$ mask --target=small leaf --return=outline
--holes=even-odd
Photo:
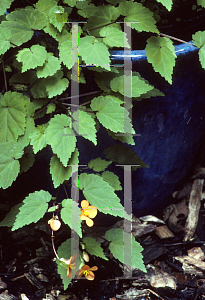
[[[0,55],[5,53],[10,47],[10,43],[9,40],[11,36],[11,31],[7,28],[0,27]]]
[[[102,174],[102,176],[103,180],[107,182],[116,190],[122,190],[121,183],[120,185],[119,177],[115,174],[112,172],[108,171],[104,171]]]
[[[51,173],[54,186],[56,188],[66,180],[69,180],[72,174],[72,166],[70,165],[78,165],[79,161],[78,162],[78,157],[79,153],[77,149],[75,149],[75,150],[72,154],[70,159],[69,160],[68,165],[67,167],[63,166],[58,157],[55,155],[51,158],[50,165],[50,173]]]
[[[23,205],[20,207],[20,211],[16,217],[16,218],[15,222],[12,228],[12,231],[34,222],[36,223],[37,221],[43,217],[48,208],[48,203],[51,199],[52,197],[50,193],[46,191],[42,190],[40,191],[35,191],[34,193],[30,193],[23,201]]]
[[[199,31],[197,32],[192,36],[193,42],[199,49],[200,47],[199,52],[199,59],[202,66],[202,68],[204,68],[205,70],[205,31],[201,32],[203,31]]]
[[[95,159],[93,159],[88,163],[88,167],[91,169],[92,169],[97,172],[99,172],[103,171],[112,163],[111,161],[107,161],[102,159],[99,157]]]
[[[104,37],[103,40],[104,43],[111,47],[126,47],[130,48],[130,46],[128,42],[128,40],[124,32],[120,29],[114,26],[106,26],[100,30],[100,36]]]
[[[19,51],[17,55],[17,59],[18,61],[23,63],[22,70],[23,73],[29,69],[33,69],[39,66],[43,66],[47,56],[47,52],[43,46],[36,45],[32,45],[30,49],[29,48],[25,48]]]
[[[83,239],[83,243],[85,244],[85,248],[87,252],[88,252],[92,255],[98,256],[99,257],[105,260],[109,260],[108,259],[105,255],[103,251],[103,250],[100,245],[94,238],[90,237],[86,237],[84,238]]]
[[[0,5],[0,16],[4,14],[5,14],[6,10],[9,9],[11,4],[14,0],[1,0]]]
[[[48,126],[48,124],[42,124],[44,125],[39,125],[31,132],[29,136],[31,141],[30,142],[30,143],[33,147],[34,154],[41,150],[45,147],[46,147],[46,138],[45,131]]]
[[[108,70],[110,70],[110,62],[111,64],[110,55],[108,49],[105,44],[102,43],[98,41],[95,37],[91,36],[87,36],[79,39],[79,54],[85,62],[86,64],[90,65],[99,66],[104,68]]]
[[[131,236],[122,229],[118,228],[112,228],[105,233],[105,238],[109,241],[111,241],[110,245],[109,243],[109,248],[111,252],[114,256],[116,258],[122,263],[124,263],[124,242],[127,238],[131,240]],[[132,241],[131,245],[132,249],[130,249],[130,254],[132,261],[132,267],[139,269],[144,272],[147,272],[143,261],[143,257],[141,253],[143,249],[139,243],[135,241],[135,237],[132,237]]]
[[[171,11],[173,2],[173,0],[156,0],[161,3],[166,7],[168,11]]]
[[[8,91],[10,92],[6,92],[2,97],[1,95],[0,104],[0,129],[1,127],[0,136],[0,142],[5,142],[13,140],[16,141],[18,137],[24,133],[26,122],[26,114],[25,99],[29,99],[28,98],[20,93],[16,92],[14,92]]]
[[[57,6],[57,5],[53,7],[52,7],[49,12],[48,14],[51,25],[52,24],[61,32],[65,23],[63,22],[67,22],[67,13],[64,12],[64,8],[61,6]]]
[[[32,153],[24,153],[24,155],[19,159],[20,167],[20,173],[27,172],[29,168],[31,168],[32,167],[35,160],[34,154]]]
[[[65,115],[61,114],[63,115],[55,115],[55,117],[50,120],[49,123],[48,127],[46,130],[46,140],[49,145],[51,145],[53,151],[58,157],[64,166],[67,166],[68,161],[70,158],[72,153],[75,149],[76,145],[76,138],[72,130],[71,129],[71,121],[69,117]]]
[[[76,110],[73,114],[73,118],[75,121],[73,122],[73,126],[77,133],[87,139],[93,142],[95,146],[96,145],[97,145],[96,131],[95,122],[89,113],[80,110],[77,112]],[[78,119],[78,123],[77,121]]]
[[[60,71],[61,66],[60,62],[57,57],[54,56],[49,53],[48,54],[47,58],[43,66],[38,66],[37,69],[37,77],[40,78],[44,77],[45,78],[49,76],[51,76],[55,74],[59,69]]]
[[[65,224],[66,224],[72,229],[82,238],[82,233],[80,216],[81,212],[78,206],[78,203],[77,203],[71,199],[64,199],[62,202],[61,217]],[[76,218],[74,219],[73,220],[73,215]]]
[[[160,73],[171,85],[172,83],[172,79],[173,67],[175,66],[175,62],[176,56],[174,47],[172,42],[169,38],[161,37],[155,37],[153,36],[147,39],[147,45],[145,49],[147,53],[147,59],[149,63],[151,63],[155,71]]]

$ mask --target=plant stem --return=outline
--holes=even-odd
[[[5,89],[7,93],[8,89],[7,83],[5,70],[3,58],[2,61],[2,65],[4,77]]]
[[[55,237],[53,235],[53,229],[52,232],[52,237],[51,235],[53,249],[55,254],[56,258],[60,260],[56,251],[54,243],[54,239]]]
[[[199,48],[195,46],[195,45],[185,41],[171,36],[161,33],[158,34],[161,36],[168,37],[169,38],[177,41],[183,43],[193,46],[197,48]]]

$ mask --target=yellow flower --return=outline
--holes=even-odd
[[[74,254],[74,255],[69,258],[71,259],[67,259],[61,258],[60,261],[62,261],[68,265],[67,276],[70,278],[72,278],[72,270],[75,269],[76,265],[75,261],[77,257],[77,254]]]
[[[82,207],[81,211],[81,215],[80,216],[81,220],[85,220],[87,225],[90,227],[92,227],[94,224],[93,220],[90,219],[94,218],[97,214],[97,208],[94,206],[88,204],[90,203],[86,200],[82,200],[81,203],[81,207]]]
[[[88,265],[84,265],[75,273],[78,275],[77,279],[79,279],[83,275],[89,280],[94,280],[95,276],[93,272],[92,271],[98,270],[98,267],[96,266],[90,268]]]

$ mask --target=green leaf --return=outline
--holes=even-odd
[[[5,14],[6,10],[9,9],[11,4],[14,0],[1,0],[0,5],[0,16]]]
[[[10,13],[6,16],[7,20],[2,22],[2,25],[7,28],[11,30],[11,34],[12,34],[11,38],[8,40],[18,46],[19,46],[28,41],[32,38],[35,29],[36,30],[40,30],[44,27],[45,27],[47,23],[46,16],[44,13],[32,7],[29,6],[24,9],[19,9],[14,11]]]
[[[57,106],[53,103],[49,103],[47,107],[46,114],[49,114],[55,111],[56,107]]]
[[[88,113],[81,110],[77,111],[79,112],[75,111],[73,114],[73,117],[75,121],[73,122],[73,126],[76,132],[82,136],[86,139],[90,140],[95,145],[97,145],[96,131],[95,122],[92,117]]]
[[[9,142],[8,142],[0,144],[0,188],[6,189],[7,188],[12,185],[13,181],[16,180],[20,170],[20,165],[18,159],[22,157],[23,153],[23,147],[17,143],[13,141]]]
[[[72,46],[71,43],[71,39],[70,39],[68,40],[67,40],[63,42],[59,45],[59,53],[60,61],[63,62],[64,66],[65,64],[67,68],[70,69],[72,68],[72,64],[71,51],[72,48],[70,47]]]
[[[108,171],[104,171],[102,174],[102,176],[103,180],[109,183],[114,189],[115,190],[122,190],[121,184],[119,180],[119,177],[115,174],[112,172]]]
[[[78,206],[78,203],[77,203],[71,199],[64,199],[62,202],[61,217],[64,223],[68,225],[71,229],[75,230],[75,231],[82,239],[82,233],[80,216],[81,212]],[[76,215],[75,216],[79,215],[79,218],[73,222],[72,215]]]
[[[58,273],[60,276],[63,282],[64,288],[64,290],[66,290],[72,279],[73,277],[74,279],[77,269],[78,268],[73,269],[72,272],[72,278],[70,279],[67,275],[67,268],[64,268],[63,264],[58,260],[57,261],[58,269]],[[60,259],[61,258],[70,259],[71,255],[71,239],[67,239],[66,241],[61,244],[58,248],[57,253]],[[84,263],[81,252],[79,250],[79,268],[81,268],[81,267]],[[73,253],[72,255],[74,255]]]
[[[5,28],[1,26],[0,29],[0,55],[3,54],[10,48],[10,44],[9,40],[11,36],[11,31],[7,28]]]
[[[63,2],[69,6],[73,7],[77,4],[75,3],[79,0],[63,0]]]
[[[83,244],[85,244],[85,248],[86,250],[89,254],[97,256],[105,260],[109,260],[108,259],[105,255],[102,248],[101,249],[100,243],[97,242],[94,238],[90,237],[84,237],[83,240]]]
[[[125,33],[121,30],[118,28],[110,25],[105,27],[100,30],[100,36],[104,37],[103,40],[103,42],[107,45],[111,47],[126,47],[130,48],[130,46],[128,42],[128,40]],[[125,38],[125,43],[124,41]]]
[[[35,191],[34,193],[30,193],[23,201],[23,205],[20,207],[20,211],[16,218],[15,222],[12,228],[12,231],[34,222],[36,223],[37,221],[43,217],[46,212],[48,208],[48,202],[51,200],[52,196],[49,192],[42,190],[40,191]]]
[[[124,21],[127,22],[138,22],[136,23],[132,23],[132,28],[133,28],[140,32],[142,31],[158,33],[159,32],[155,24],[156,22],[153,16],[153,14],[149,9],[144,7],[142,4],[134,2],[128,1],[124,2],[119,4],[119,11],[121,15],[125,16]]]
[[[92,3],[89,4],[87,1],[81,2],[83,1],[78,1],[80,2],[77,2],[76,6],[78,9],[78,14],[83,17],[86,18],[90,18],[88,17],[93,16],[95,15],[97,11],[97,7]]]
[[[202,68],[204,68],[205,70],[205,31],[201,32],[203,31],[199,31],[197,32],[192,36],[193,42],[199,49],[200,47],[199,52],[199,59],[202,66]]]
[[[108,241],[112,241],[109,245],[109,249],[114,256],[116,258],[122,263],[124,263],[124,241],[129,239],[131,241],[131,237],[129,233],[124,232],[124,230],[119,228],[112,228],[105,233],[105,237]],[[131,246],[132,244],[132,249],[130,249],[130,254],[132,257],[132,267],[139,269],[144,272],[147,272],[143,261],[143,257],[141,253],[143,249],[139,243],[135,241],[135,237],[132,237],[132,241]]]
[[[22,70],[23,73],[29,69],[33,69],[39,66],[43,66],[47,56],[47,52],[45,48],[43,46],[35,45],[34,45],[30,47],[32,48],[25,48],[19,51],[17,55],[17,59],[18,61],[23,63]]]
[[[22,157],[19,159],[20,167],[20,173],[27,172],[29,168],[31,168],[32,167],[35,160],[34,154],[32,153],[24,153]]]
[[[171,11],[173,2],[173,0],[156,0],[161,3],[166,7],[168,11]]]
[[[131,145],[135,145],[135,143],[132,135],[119,135],[119,131],[117,134],[113,132],[108,129],[105,130],[108,132],[108,133],[113,139],[121,141],[122,143],[126,143]]]
[[[139,165],[135,167],[132,167],[132,171],[133,170],[137,168],[144,167],[149,168],[141,159],[137,154],[137,153],[130,149],[130,148],[120,144],[116,144],[108,148],[104,151],[106,158],[121,165]]]
[[[30,143],[33,147],[34,154],[35,154],[39,151],[43,149],[47,145],[46,142],[46,138],[45,131],[48,126],[48,124],[42,124],[44,125],[39,125],[31,132],[29,136],[31,141],[30,142]]]
[[[160,73],[170,84],[172,84],[172,80],[173,68],[175,66],[175,62],[176,56],[174,46],[172,42],[169,38],[161,37],[155,37],[153,36],[147,39],[147,44],[145,49],[147,53],[147,59],[149,63],[151,63],[155,71]]]
[[[49,124],[47,129],[46,130],[46,140],[49,145],[51,145],[53,151],[58,157],[64,166],[67,166],[68,161],[70,158],[72,153],[75,149],[76,145],[76,138],[72,130],[71,129],[71,121],[69,117],[68,116],[61,114],[63,115],[57,115],[49,121]]]
[[[65,24],[64,22],[67,22],[67,13],[64,12],[64,8],[61,6],[57,6],[57,5],[53,7],[52,7],[49,12],[48,15],[50,23],[52,24],[61,32]]]
[[[99,176],[94,174],[90,174],[82,173],[79,177],[79,188],[82,190],[86,200],[94,206],[96,206],[98,210],[106,214],[110,214],[114,216],[119,216],[123,218],[130,219],[130,218],[120,203],[120,200],[114,192],[114,189],[108,184],[110,183],[105,182],[102,177]]]
[[[59,70],[52,76],[48,76],[48,77],[43,79],[43,83],[46,87],[46,90],[48,94],[48,97],[51,98],[55,96],[60,95],[66,90],[69,85],[69,83],[68,79],[64,78],[62,78],[63,74],[64,73],[60,70]]]
[[[0,136],[0,143],[5,142],[13,140],[16,141],[18,137],[19,136],[23,134],[24,134],[24,130],[26,123],[26,115],[25,98],[28,98],[27,97],[18,92],[14,92],[8,91],[10,92],[6,92],[2,97],[1,95],[0,104],[0,129],[1,127]]]
[[[203,6],[201,7],[205,8],[205,0],[197,0],[197,4]]]
[[[47,16],[51,8],[53,8],[57,3],[57,1],[55,0],[39,0],[34,6],[39,10],[43,12],[44,12]]]
[[[138,76],[131,76],[133,77],[122,75],[124,76],[119,76],[112,79],[110,83],[110,85],[111,89],[115,92],[119,92],[119,93],[128,97],[138,97],[142,94],[144,94],[153,89],[154,87],[151,85],[145,82],[145,80],[144,80]],[[129,92],[129,88],[124,90],[124,85],[125,87],[129,86],[131,87],[130,82],[132,82],[132,88]],[[131,91],[131,95],[130,93]]]
[[[78,162],[78,157],[79,153],[77,149],[75,149],[75,150],[72,154],[70,159],[69,159],[68,166],[66,167],[64,167],[57,156],[55,155],[51,158],[50,165],[50,173],[51,173],[54,186],[56,188],[66,180],[69,180],[72,174],[72,167],[70,166],[69,165],[78,165],[79,161]]]
[[[38,99],[39,98],[44,98],[48,97],[48,93],[46,89],[45,80],[45,78],[40,78],[42,79],[38,79],[36,83],[34,84],[30,90],[33,97]]]
[[[98,5],[100,6],[96,6],[96,10],[95,14],[87,19],[87,23],[84,25],[83,30],[88,30],[96,28],[98,28],[99,29],[92,30],[91,33],[92,35],[99,36],[99,31],[100,31],[102,26],[106,25],[116,20],[120,15],[119,8],[111,5]]]
[[[132,127],[130,118],[128,116],[128,111],[122,107],[121,108],[120,104],[116,101],[114,96],[98,96],[100,97],[95,97],[91,102],[90,108],[91,107],[93,111],[97,111],[96,115],[100,123],[105,127],[109,129],[114,132],[121,132],[121,133],[133,131],[134,132]],[[126,127],[125,126],[125,118],[127,122]]]
[[[95,37],[91,36],[87,36],[79,39],[79,54],[85,62],[86,64],[91,65],[99,66],[104,68],[110,71],[110,61],[111,63],[109,51],[108,51],[107,46],[102,43],[98,41]]]
[[[55,74],[61,67],[61,66],[60,62],[57,57],[54,56],[50,53],[48,53],[47,58],[43,66],[38,66],[37,69],[37,77],[40,78],[44,77],[45,78],[49,76],[51,76]]]
[[[3,221],[0,222],[0,226],[12,227],[15,221],[16,217],[16,216],[19,212],[19,208],[21,207],[23,203],[20,203],[12,207],[10,211],[3,220]]]
[[[91,169],[92,169],[97,172],[99,172],[103,171],[112,163],[111,161],[107,161],[102,159],[99,157],[95,159],[93,159],[88,163],[88,167]]]

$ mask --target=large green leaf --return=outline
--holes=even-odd
[[[33,69],[39,66],[43,66],[47,57],[47,53],[46,49],[42,46],[36,45],[34,45],[30,47],[32,48],[25,48],[19,51],[17,55],[17,59],[18,61],[23,63],[22,70],[23,73],[29,69]]]
[[[148,38],[146,47],[145,49],[147,53],[147,59],[149,63],[151,63],[155,71],[160,73],[171,85],[172,83],[172,79],[173,67],[175,66],[175,62],[176,56],[174,46],[172,42],[169,38],[156,36],[158,37],[151,36],[153,37]]]
[[[35,191],[34,193],[30,193],[23,201],[23,205],[20,207],[20,211],[16,217],[15,223],[14,224],[12,228],[12,231],[34,222],[36,222],[43,217],[46,212],[48,208],[48,202],[51,200],[52,196],[49,192],[42,190],[40,191]]]
[[[75,149],[76,145],[76,138],[72,130],[71,129],[71,121],[69,117],[65,115],[61,114],[63,115],[57,115],[49,121],[49,124],[47,129],[46,130],[46,140],[49,145],[51,145],[53,152],[57,155],[64,166],[67,166],[68,161],[70,158],[72,153]]]
[[[22,94],[17,92],[13,92],[9,91],[10,92],[6,92],[2,97],[1,95],[0,104],[0,142],[5,142],[13,140],[16,141],[18,137],[19,136],[25,133],[24,132],[24,131],[26,123],[26,114],[25,99],[29,99],[27,97]]]
[[[116,101],[114,96],[98,96],[100,97],[95,97],[91,102],[91,107],[93,111],[97,111],[96,115],[99,121],[102,125],[108,129],[109,129],[114,132],[122,132],[120,133],[129,132],[134,132],[131,124],[131,120],[128,116],[128,111],[122,107],[121,108],[120,104]],[[127,122],[127,123],[125,128],[125,118]],[[129,126],[127,126],[128,123]]]
[[[10,47],[10,43],[9,40],[11,36],[11,31],[7,28],[3,28],[5,27],[0,26],[0,55],[5,53]]]
[[[108,70],[110,70],[110,64],[111,60],[110,59],[110,55],[108,49],[105,44],[102,43],[98,41],[95,37],[91,36],[87,36],[79,39],[79,54],[85,62],[87,66],[88,65],[100,66]]]
[[[47,15],[48,15],[48,14],[51,9],[52,8],[57,4],[57,0],[39,0],[35,5],[35,7],[39,10],[43,12]]]
[[[109,260],[108,259],[105,255],[103,251],[103,250],[100,245],[94,238],[90,237],[84,237],[83,240],[83,244],[85,245],[85,249],[89,254],[97,256],[105,260]]]
[[[120,14],[125,16],[124,21],[127,22],[132,22],[133,20],[132,27],[138,31],[144,31],[158,33],[158,30],[155,24],[156,22],[151,11],[143,6],[142,4],[135,2],[129,1],[124,2],[119,4],[119,8]],[[138,22],[139,23],[134,23],[134,22]]]
[[[20,165],[18,159],[22,157],[23,153],[23,149],[22,145],[17,143],[13,141],[9,142],[3,143],[0,144],[0,187],[4,189],[5,189],[10,186],[17,177],[20,170]]]
[[[204,69],[205,69],[205,31],[201,32],[203,31],[199,31],[197,32],[192,36],[193,42],[199,49],[200,47],[199,52],[199,59],[201,64]]]
[[[96,129],[95,124],[95,120],[89,115],[90,114],[79,109],[78,113],[77,111],[73,113],[73,118],[75,121],[73,122],[73,126],[77,133],[87,139],[93,142],[95,146],[96,144],[97,146]]]
[[[70,159],[69,160],[68,165],[67,167],[63,166],[58,157],[55,155],[51,158],[50,165],[50,172],[52,176],[53,183],[55,188],[59,186],[61,184],[66,180],[69,180],[72,174],[72,169],[71,165],[78,165],[79,161],[78,162],[78,157],[79,153],[77,149],[75,149],[75,150],[72,154]]]
[[[78,203],[77,203],[71,199],[64,199],[62,202],[61,217],[64,223],[68,225],[71,229],[75,230],[75,231],[82,239],[82,233],[80,216],[81,212],[78,206]],[[76,216],[74,223],[72,217],[73,215]]]
[[[147,83],[146,82],[143,78],[139,78],[141,77],[136,75],[134,76],[128,76],[122,75],[124,76],[120,76],[113,78],[110,84],[111,89],[115,92],[118,92],[128,97],[138,97],[141,95],[146,93],[154,88],[153,86]],[[124,91],[124,85],[126,87],[130,86],[130,91],[129,88],[125,89]],[[132,85],[130,84],[132,81]],[[131,95],[130,93],[131,91]]]
[[[79,188],[82,190],[86,200],[93,205],[97,207],[98,210],[106,214],[110,214],[114,216],[119,216],[123,218],[130,219],[130,218],[120,203],[120,200],[114,192],[114,190],[109,183],[105,182],[102,177],[99,176],[94,174],[88,174],[84,173],[79,175]]]
[[[105,232],[105,237],[108,241],[112,241],[109,245],[109,249],[114,256],[116,258],[122,263],[124,263],[124,255],[125,257],[124,250],[124,244],[125,240],[131,240],[131,236],[122,229],[118,228],[113,228]],[[143,257],[141,253],[143,250],[142,246],[137,242],[136,242],[134,237],[132,237],[132,241],[131,244],[132,249],[130,249],[130,254],[132,263],[132,267],[139,269],[144,272],[147,272],[143,261]]]
[[[97,7],[92,3],[89,4],[87,1],[78,1],[76,5],[76,6],[78,9],[78,14],[85,18],[89,18],[91,16],[95,16],[97,11]]]
[[[12,12],[7,15],[7,21],[3,21],[2,24],[5,27],[9,28],[11,31],[12,37],[11,35],[10,42],[11,42],[18,46],[19,46],[31,39],[35,30],[40,30],[47,25],[46,15],[42,12],[29,6],[27,6],[27,7],[23,9],[19,9]]]

